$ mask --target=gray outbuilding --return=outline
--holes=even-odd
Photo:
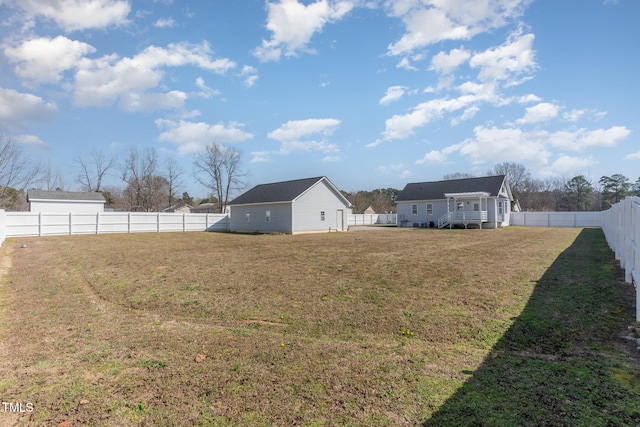
[[[261,232],[268,233],[279,232],[292,234],[340,231],[348,230],[347,217],[351,212],[351,204],[327,177],[319,177],[302,179],[258,185],[254,187],[230,202],[230,230],[240,232]]]

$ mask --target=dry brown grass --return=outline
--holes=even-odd
[[[573,243],[580,230],[511,228],[500,230],[416,230],[396,229],[321,235],[245,235],[210,233],[182,233],[51,237],[8,241],[3,251],[13,250],[13,265],[2,291],[8,302],[0,307],[2,345],[8,357],[0,363],[0,396],[3,401],[33,402],[34,411],[18,418],[24,424],[53,425],[69,420],[75,425],[278,425],[415,425],[429,417],[470,375],[525,306],[536,282],[559,254]]]

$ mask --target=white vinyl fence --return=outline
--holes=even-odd
[[[348,226],[366,225],[383,224],[396,224],[396,214],[348,214]]]
[[[567,227],[571,228],[594,227],[601,227],[601,218],[602,212],[511,212],[510,224],[516,226],[549,227]]]
[[[206,213],[200,214],[121,212],[93,213],[42,213],[20,212],[1,212],[0,221],[4,223],[1,228],[5,235],[0,237],[42,236],[72,234],[136,233],[143,232],[176,232],[214,230],[229,230],[229,220],[227,215]]]
[[[635,283],[636,287],[636,321],[640,322],[640,292],[638,292],[638,285],[640,281],[640,197],[627,197],[620,202],[614,205],[608,210],[603,212],[602,223],[602,228],[609,245],[614,252],[616,259],[620,261],[620,266],[625,270],[625,281],[628,283]]]

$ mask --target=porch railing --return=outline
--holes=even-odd
[[[486,222],[488,219],[488,215],[487,211],[454,211],[446,214],[439,218],[438,223],[439,228],[445,227],[446,225],[454,223],[475,222]]]

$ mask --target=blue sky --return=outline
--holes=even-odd
[[[600,176],[622,173],[634,181],[640,176],[640,145],[638,141],[640,44],[640,3],[636,0],[315,0],[231,0],[199,1],[155,0],[0,0],[0,130],[22,145],[32,158],[42,160],[64,176],[66,190],[76,190],[72,158],[88,155],[93,148],[120,154],[130,148],[156,147],[162,158],[174,157],[185,171],[182,190],[203,198],[207,192],[192,179],[192,158],[211,140],[241,150],[250,185],[326,174],[340,188],[348,191],[386,187],[402,188],[407,182],[437,180],[454,171],[482,175],[499,162],[520,162],[537,178],[572,177],[582,173],[595,182]],[[114,172],[107,184],[123,186]]]

